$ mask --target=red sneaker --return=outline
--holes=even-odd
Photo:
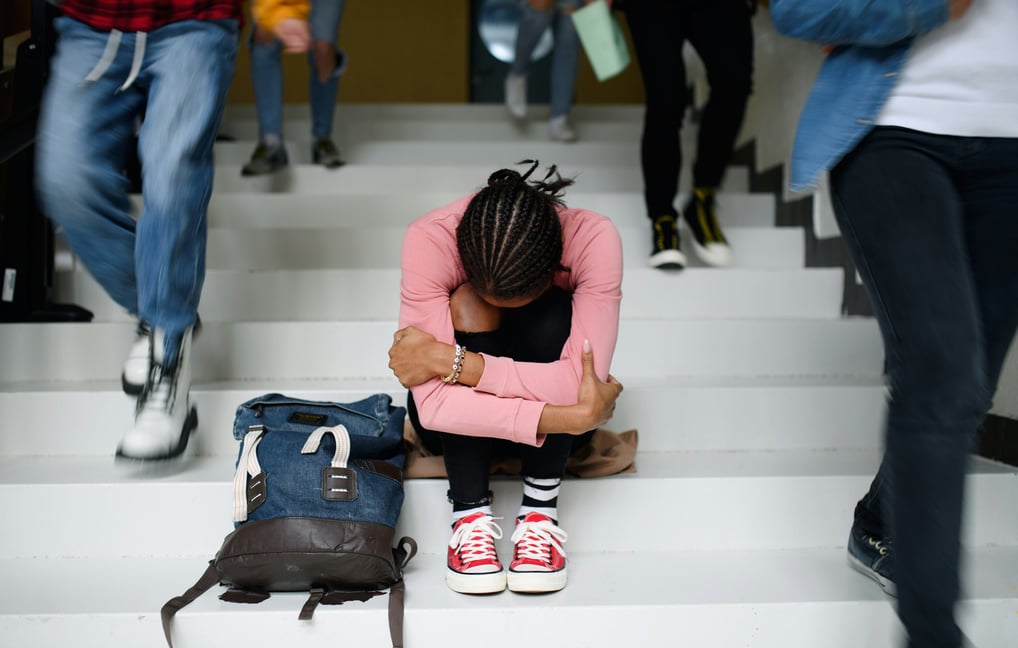
[[[449,588],[456,592],[470,594],[483,594],[501,592],[506,588],[506,573],[496,553],[495,540],[502,537],[502,531],[495,522],[496,518],[487,513],[479,511],[457,521],[453,527],[453,533],[449,542],[446,581]]]
[[[521,520],[517,519],[516,528],[511,539],[514,545],[514,557],[509,569],[507,581],[510,591],[534,593],[558,591],[565,587],[567,580],[567,570],[565,554],[562,544],[567,540],[567,534],[550,518],[540,513],[530,512]]]

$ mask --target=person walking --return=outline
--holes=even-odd
[[[182,454],[197,423],[197,412],[190,400],[190,357],[205,269],[206,218],[213,180],[213,147],[234,69],[242,0],[64,0],[55,26],[59,35],[43,100],[37,139],[36,186],[44,213],[60,227],[70,247],[105,290],[120,306],[139,319],[138,336],[125,364],[122,379],[125,391],[137,396],[134,421],[117,446],[117,457],[140,460],[163,460]],[[292,49],[307,48],[307,27],[299,12],[291,12],[281,0],[257,0]],[[132,216],[124,167],[140,115],[144,114],[137,143],[142,166],[142,213],[137,220]]]
[[[831,48],[801,116],[793,152],[792,189],[815,187],[822,174],[829,171],[832,201],[845,243],[869,293],[884,341],[889,389],[884,460],[869,491],[859,503],[847,544],[851,563],[898,597],[897,609],[912,648],[956,648],[964,643],[954,612],[960,591],[959,560],[966,466],[977,429],[989,409],[1018,321],[1018,124],[1018,5],[1012,0],[926,0],[871,2],[864,0],[770,0],[774,23],[779,32]]]

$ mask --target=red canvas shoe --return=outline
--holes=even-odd
[[[490,514],[480,511],[459,520],[454,524],[452,537],[449,542],[446,581],[449,588],[459,593],[474,594],[484,594],[500,592],[506,588],[506,573],[496,553],[495,540],[502,537],[502,531]]]
[[[540,513],[530,512],[521,520],[517,519],[516,528],[511,539],[514,545],[514,557],[510,565],[507,580],[510,591],[532,593],[560,591],[567,584],[567,570],[565,553],[562,545],[567,539],[567,534],[550,518]]]

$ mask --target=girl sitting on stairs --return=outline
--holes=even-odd
[[[577,436],[601,426],[611,417],[622,386],[608,372],[616,341],[621,297],[622,257],[620,236],[609,218],[589,211],[564,207],[560,190],[571,184],[551,167],[543,181],[528,181],[539,163],[533,164],[524,175],[506,168],[492,174],[482,191],[425,214],[410,225],[403,243],[400,324],[389,352],[391,370],[409,391],[408,406],[410,420],[429,449],[444,456],[453,511],[446,583],[460,593],[545,592],[561,590],[566,582],[565,533],[558,524],[557,497],[566,462]],[[494,542],[503,535],[493,513],[489,477],[490,458],[509,451],[521,457],[524,494],[512,537],[514,548],[508,571],[502,567]]]

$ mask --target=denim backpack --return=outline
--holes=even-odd
[[[268,393],[244,403],[237,408],[233,432],[240,445],[234,481],[234,531],[228,535],[203,576],[186,593],[167,602],[162,609],[162,623],[167,642],[171,647],[170,623],[174,614],[218,582],[231,587],[219,597],[224,601],[256,603],[269,598],[269,592],[310,592],[298,618],[309,621],[318,605],[367,600],[389,587],[389,625],[393,648],[402,647],[404,586],[402,570],[417,551],[416,541],[406,536],[394,543],[396,525],[404,498],[402,471],[405,458],[403,442],[404,407],[394,407],[388,394],[377,394],[353,403],[314,402]]]

